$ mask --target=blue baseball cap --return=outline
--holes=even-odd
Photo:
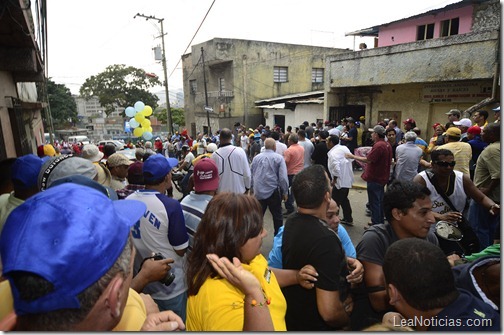
[[[151,156],[143,163],[143,171],[144,179],[145,183],[146,183],[164,178],[172,169],[178,165],[178,160],[175,158],[168,158],[160,154],[156,154]]]
[[[81,307],[77,296],[101,278],[113,266],[125,247],[130,233],[130,229],[146,211],[145,203],[133,200],[111,201],[106,195],[92,188],[72,183],[65,183],[50,188],[31,197],[11,212],[0,235],[0,250],[3,266],[3,274],[10,282],[16,314],[21,315],[43,313],[63,309],[76,309]],[[31,301],[21,299],[19,289],[15,286],[11,275],[18,271],[23,271],[35,274],[49,281],[53,286],[54,290],[48,294]]]
[[[33,187],[37,187],[38,177],[41,169],[44,162],[41,158],[33,154],[27,154],[16,159],[12,166],[11,178],[16,188],[23,189],[25,190]]]

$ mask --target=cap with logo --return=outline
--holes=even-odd
[[[63,309],[76,309],[81,307],[77,296],[101,278],[110,269],[122,252],[126,244],[131,228],[145,212],[146,206],[142,202],[131,200],[112,201],[104,194],[90,187],[69,183],[65,183],[36,194],[12,211],[5,224],[0,237],[0,249],[3,265],[3,275],[10,281],[16,315],[45,313]],[[11,275],[20,271],[28,272],[42,277],[53,285],[53,289],[50,293],[32,300],[20,299],[20,289],[14,285]]]
[[[410,118],[406,119],[404,122],[403,120],[403,124],[412,124],[416,125],[416,123],[414,119]]]
[[[193,177],[194,179],[194,187],[196,192],[213,191],[217,190],[219,185],[219,180],[218,169],[216,163],[210,158],[203,157],[194,167]]]
[[[45,162],[42,167],[38,176],[38,185],[40,190],[45,190],[56,180],[72,175],[82,175],[91,179],[94,179],[97,174],[97,170],[92,162],[83,158],[71,155],[59,155]]]

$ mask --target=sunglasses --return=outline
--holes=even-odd
[[[456,163],[455,161],[450,162],[440,161],[435,161],[437,162],[433,162],[437,165],[443,167],[447,167],[449,166],[454,167]]]

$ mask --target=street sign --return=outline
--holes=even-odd
[[[213,108],[209,107],[205,107],[205,109],[204,107],[205,111],[209,112],[213,112],[214,111]]]

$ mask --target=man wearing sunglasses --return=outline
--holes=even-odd
[[[431,152],[431,159],[432,169],[421,172],[412,180],[426,187],[431,191],[432,210],[436,221],[440,221],[459,222],[462,218],[462,213],[466,205],[467,196],[488,210],[498,212],[499,206],[492,200],[479,190],[471,180],[469,174],[465,174],[459,171],[455,171],[454,167],[459,163],[454,160],[454,156],[451,151],[444,149],[438,149]],[[457,211],[453,211],[448,203],[444,199],[437,189],[442,190],[453,205]],[[435,185],[439,186],[436,189]]]
[[[469,163],[472,157],[472,150],[471,146],[467,143],[460,141],[461,137],[461,130],[456,127],[451,127],[446,130],[445,135],[445,144],[438,147],[437,149],[446,149],[451,151],[453,155],[454,159],[457,163],[453,170],[459,171],[465,174],[469,175],[470,173]]]

